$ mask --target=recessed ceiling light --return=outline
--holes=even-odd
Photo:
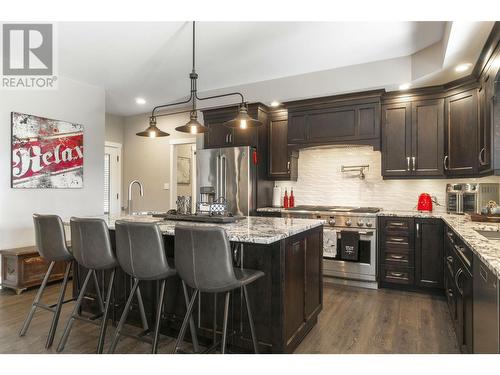
[[[455,67],[455,71],[458,72],[464,72],[468,70],[472,65],[471,63],[463,63],[465,64],[460,64]]]
[[[410,83],[404,83],[400,85],[399,86],[399,90],[407,90],[411,87]]]
[[[273,107],[277,107],[281,104],[277,101],[273,101],[269,104]]]
[[[140,105],[142,105],[146,104],[146,100],[143,98],[138,97],[138,98],[135,99],[135,102]]]

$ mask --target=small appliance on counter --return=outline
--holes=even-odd
[[[470,183],[466,184],[447,184],[446,189],[446,209],[448,213],[459,214],[480,214],[483,207],[487,206],[489,201],[500,201],[499,190],[500,184],[496,183]]]
[[[419,196],[418,200],[417,209],[419,211],[423,211],[432,212],[433,208],[433,204],[432,197],[427,193],[421,193]]]

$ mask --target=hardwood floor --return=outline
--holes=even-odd
[[[458,353],[455,336],[444,297],[382,289],[372,290],[342,286],[324,285],[324,307],[317,324],[297,349],[296,353],[428,353]],[[48,350],[44,348],[46,337],[52,316],[49,312],[38,309],[27,335],[23,338],[18,337],[18,333],[36,291],[32,289],[18,296],[10,290],[4,288],[0,293],[0,353],[56,353],[56,348],[71,310],[73,302],[64,306],[53,347]],[[98,327],[84,322],[76,321],[64,353],[93,353],[97,342]],[[149,353],[150,345],[130,338],[122,337],[117,348],[117,353]],[[53,284],[47,288],[43,301],[50,303],[55,300],[60,284]],[[171,353],[174,339],[164,337],[160,343],[159,353]],[[106,351],[115,328],[109,325],[105,349]]]

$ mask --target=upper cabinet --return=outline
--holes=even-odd
[[[287,140],[289,145],[294,145],[298,148],[319,145],[351,143],[373,145],[375,149],[380,149],[380,102],[381,92],[360,94],[356,97],[352,95],[344,96],[287,103],[288,111],[288,133]]]
[[[283,109],[270,112],[269,131],[269,147],[268,168],[269,178],[276,180],[292,180],[296,181],[298,176],[298,152],[289,148],[287,143],[288,135],[288,120],[287,111]]]
[[[444,168],[447,176],[456,177],[476,175],[478,172],[479,156],[478,143],[478,112],[477,89],[471,89],[466,91],[455,94],[446,98],[445,102],[446,124],[446,128]]]
[[[430,99],[420,98],[412,101],[403,101],[382,105],[382,173],[385,178],[416,177],[428,177],[443,176],[444,142],[444,99]]]

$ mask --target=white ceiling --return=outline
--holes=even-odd
[[[463,43],[457,42],[447,22],[282,22],[199,22],[197,26],[196,54],[199,91],[206,92],[234,87],[244,91],[247,86],[251,92],[250,100],[287,100],[301,97],[300,87],[293,86],[285,92],[278,90],[280,97],[275,97],[269,84],[261,86],[266,89],[256,90],[262,82],[281,82],[286,79],[333,71],[348,72],[357,83],[349,87],[349,76],[342,76],[346,82],[340,89],[335,83],[323,85],[320,92],[310,87],[306,96],[315,96],[378,86],[390,87],[406,77],[406,73],[396,74],[392,80],[389,71],[385,82],[372,82],[368,77],[361,82],[352,67],[366,67],[386,61],[391,62],[398,61],[401,68],[408,69],[408,80],[412,80],[411,67],[407,58],[441,43],[418,60],[440,58],[438,71],[432,71],[433,81],[440,80],[439,71],[450,70],[450,59],[476,59],[493,23],[478,23],[467,32],[477,36],[479,27],[482,31],[474,41],[480,46],[470,49],[470,40],[461,36]],[[128,115],[146,112],[155,105],[178,100],[189,94],[189,73],[191,69],[191,24],[186,22],[136,23],[132,22],[100,23],[58,23],[59,55],[59,74],[106,88],[106,108],[109,113]],[[138,106],[133,99],[137,97],[144,97],[147,101],[146,106]],[[447,46],[453,47],[455,51],[445,62]]]

